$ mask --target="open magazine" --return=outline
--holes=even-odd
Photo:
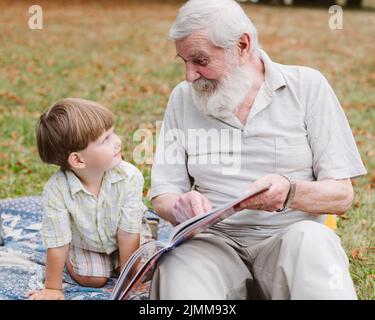
[[[251,197],[269,189],[270,184],[254,185],[249,188],[245,194],[231,202],[210,211],[204,214],[193,217],[174,227],[166,243],[154,240],[148,242],[144,244],[136,251],[132,255],[123,269],[110,296],[112,300],[126,300],[132,291],[136,289],[138,285],[143,284],[151,280],[154,271],[158,261],[164,254],[186,241],[190,239],[202,231],[230,216],[236,212],[235,208],[238,204]]]

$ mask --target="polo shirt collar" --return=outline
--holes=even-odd
[[[286,82],[284,77],[281,71],[274,62],[273,62],[265,51],[261,49],[258,49],[256,53],[263,62],[265,71],[265,82],[268,87],[274,91],[278,90],[282,87],[286,86]]]

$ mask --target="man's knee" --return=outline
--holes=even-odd
[[[151,299],[224,299],[228,298],[229,292],[229,288],[238,283],[239,281],[230,285],[230,281],[238,279],[243,275],[244,279],[247,276],[241,267],[240,262],[240,258],[230,255],[232,249],[224,243],[219,244],[215,239],[209,238],[204,239],[194,239],[169,252],[160,260],[152,281],[151,292]],[[240,283],[245,283],[242,278]],[[232,276],[234,272],[237,276]]]
[[[293,255],[296,251],[308,256],[312,259],[319,259],[323,264],[322,257],[330,257],[329,260],[336,260],[344,265],[348,266],[349,262],[346,254],[341,244],[340,238],[329,228],[323,224],[312,221],[302,221],[289,226],[285,233],[281,238],[289,253]]]
[[[221,290],[212,290],[212,285],[215,284],[215,288],[218,289],[217,284],[220,280],[215,281],[209,274],[206,274],[208,270],[202,265],[201,271],[197,273],[197,263],[192,267],[193,262],[188,259],[184,260],[177,256],[168,254],[164,259],[160,261],[152,279],[151,294],[150,299],[157,299],[165,300],[174,299],[184,299],[188,300],[193,299],[224,299],[225,297],[221,296],[219,297]]]
[[[283,245],[288,248],[288,250],[292,255],[295,250],[302,250],[306,254],[310,253],[317,258],[322,257],[324,253],[329,255],[332,254],[337,255],[347,260],[346,255],[341,245],[340,238],[329,228],[323,224],[312,221],[301,221],[289,226],[285,231],[281,238]],[[316,255],[317,249],[320,254]]]
[[[301,221],[293,224],[287,228],[284,237],[293,238],[291,239],[297,240],[303,238],[306,240],[310,240],[313,244],[315,238],[317,240],[323,238],[334,238],[336,241],[338,238],[332,230],[323,224],[314,221],[306,220],[305,221]]]
[[[284,265],[290,278],[288,279],[293,279],[294,286],[289,285],[291,298],[306,299],[355,299],[356,296],[351,277],[348,269],[349,261],[338,236],[329,228],[323,224],[311,221],[302,221],[289,226],[281,239],[281,247],[284,254],[283,261],[289,261]]]

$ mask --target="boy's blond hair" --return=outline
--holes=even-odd
[[[77,152],[86,148],[92,142],[99,138],[100,135],[114,126],[115,119],[113,114],[110,110],[95,102],[87,100],[75,98],[66,98],[56,102],[44,113],[40,117],[36,132],[38,150],[40,157],[44,162],[61,166],[61,170],[69,170],[68,156],[73,152]]]

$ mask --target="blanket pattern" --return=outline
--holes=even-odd
[[[46,249],[43,245],[40,231],[41,227],[42,217],[41,196],[32,196],[15,199],[0,200],[0,218],[3,235],[3,245],[0,246],[0,300],[14,300],[27,299],[27,291],[34,289],[42,289],[44,286],[45,264]],[[83,287],[79,285],[73,280],[65,269],[63,275],[63,288],[66,300],[104,300],[108,299],[115,283],[116,278],[111,278],[104,288],[95,288]],[[151,240],[151,231],[147,219],[159,220],[157,235],[158,240],[166,240],[171,230],[171,225],[158,217],[150,210],[148,210],[142,223],[141,242],[143,243]],[[130,298],[136,300],[142,299],[143,300],[148,299],[148,286],[142,286],[142,288],[133,293]]]

